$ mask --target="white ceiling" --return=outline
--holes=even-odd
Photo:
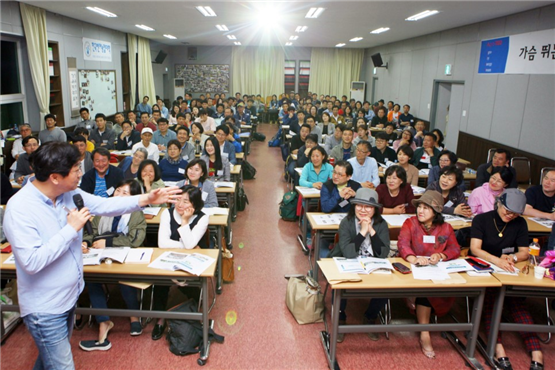
[[[180,45],[185,42],[193,46],[210,45],[234,45],[225,35],[232,34],[244,45],[258,46],[265,45],[284,45],[292,35],[300,35],[292,46],[309,47],[332,47],[341,42],[347,43],[345,47],[368,48],[508,15],[551,4],[554,1],[393,1],[247,1],[204,1],[200,0],[160,1],[130,0],[108,1],[104,0],[76,1],[55,1],[35,0],[25,2],[65,16],[123,32],[133,33],[169,45]],[[261,25],[258,14],[261,9],[279,17],[276,27],[266,27],[268,20]],[[405,18],[423,11],[435,9],[441,11],[437,15],[415,22],[406,22]],[[87,10],[86,6],[96,6],[117,14],[118,18],[107,18]],[[327,8],[318,19],[305,19],[308,9],[317,6]],[[210,6],[216,13],[218,17],[204,17],[194,7],[199,5]],[[380,27],[389,27],[390,31],[377,35],[368,33]],[[155,29],[153,33],[141,30],[134,24],[144,24]],[[229,29],[228,33],[216,30],[215,24],[225,24]],[[304,33],[295,33],[296,26],[309,26]],[[364,37],[361,41],[354,43],[348,40],[356,36]],[[177,40],[166,39],[163,34],[176,35]]]

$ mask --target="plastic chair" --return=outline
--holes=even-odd
[[[517,182],[519,188],[528,188],[531,184],[531,173],[530,162],[528,158],[524,157],[515,157],[511,159],[511,166],[515,169],[517,176]]]
[[[488,150],[487,161],[485,162],[489,163],[492,160],[496,150],[498,149],[496,148],[491,148]]]

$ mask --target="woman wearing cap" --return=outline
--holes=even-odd
[[[442,212],[444,204],[442,195],[438,191],[427,190],[420,199],[416,199],[411,202],[416,208],[416,215],[406,220],[401,229],[398,240],[398,249],[401,257],[412,264],[421,265],[436,264],[441,261],[454,259],[459,257],[460,251],[453,229],[448,223],[444,223]],[[432,308],[438,316],[445,315],[450,309],[455,299],[451,298],[436,297],[432,298],[418,297],[415,302],[417,319],[419,324],[429,324]],[[420,335],[421,350],[427,358],[435,358],[435,353],[433,349],[429,332],[423,331]]]
[[[492,172],[492,174],[488,182],[483,184],[482,186],[473,190],[468,199],[468,204],[471,208],[473,214],[480,214],[488,212],[494,209],[495,200],[511,182],[513,176],[508,167],[495,167]]]
[[[328,257],[338,257],[355,258],[359,256],[364,257],[368,257],[387,258],[390,250],[390,240],[388,226],[381,216],[380,209],[381,205],[378,201],[378,194],[375,190],[366,188],[358,189],[354,198],[350,201],[352,205],[347,215],[341,222],[339,228],[339,241],[335,248],[331,251]],[[364,315],[363,323],[373,324],[375,321],[381,309],[385,306],[387,299],[383,298],[374,298],[371,301]],[[340,306],[340,325],[344,325],[346,320],[345,310],[347,301],[342,299]],[[379,333],[367,333],[372,340],[379,340]],[[344,338],[344,333],[339,333],[337,342],[342,342]]]
[[[494,210],[478,215],[473,219],[471,231],[471,254],[510,272],[515,272],[514,267],[515,263],[528,260],[529,256],[528,249],[528,230],[526,220],[520,216],[524,211],[526,204],[526,196],[517,189],[506,189],[495,201]],[[525,324],[534,324],[531,316],[525,305],[525,297],[506,297],[504,303],[513,319],[516,323]],[[528,352],[531,353],[532,361],[530,369],[536,370],[543,369],[543,357],[537,335],[532,332],[520,332]],[[483,314],[486,333],[490,331],[493,307],[497,296],[497,291],[493,289],[487,289],[484,303]],[[497,360],[497,367],[501,369],[513,369],[501,342],[501,332],[499,332],[495,352]]]
[[[468,218],[472,216],[471,208],[466,204],[464,192],[460,188],[458,185],[464,180],[462,171],[453,165],[454,166],[447,166],[442,168],[439,174],[439,179],[428,186],[426,190],[434,190],[441,193],[444,201],[444,205],[442,213],[460,215]]]
[[[397,164],[388,168],[385,173],[386,184],[380,184],[376,189],[377,192],[383,205],[383,214],[398,214],[415,213],[415,208],[410,202],[415,198],[411,187],[407,182],[407,175],[405,169]]]

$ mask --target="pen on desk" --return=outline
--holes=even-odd
[[[144,256],[145,252],[143,252],[140,258],[140,260],[142,260]]]

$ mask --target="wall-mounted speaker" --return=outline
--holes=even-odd
[[[167,53],[163,52],[165,51],[160,50],[153,63],[158,64],[159,64],[163,63],[166,57],[167,57]]]
[[[382,67],[387,69],[388,68],[388,64],[384,64],[380,53],[376,53],[376,54],[371,55],[371,58],[375,67]]]

